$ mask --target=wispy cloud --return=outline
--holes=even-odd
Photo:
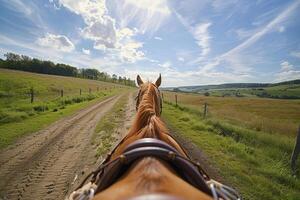
[[[287,61],[283,61],[280,65],[281,67],[280,72],[276,73],[275,75],[276,79],[274,80],[279,81],[285,81],[297,79],[300,79],[300,70],[296,70],[294,66]]]
[[[87,55],[90,55],[90,50],[88,49],[82,48],[82,52]]]
[[[210,51],[210,43],[211,37],[208,30],[211,25],[211,23],[209,22],[205,23],[201,23],[197,25],[193,28],[191,29],[192,31],[192,33],[196,41],[196,42],[201,49],[201,56],[203,57],[207,55]]]
[[[36,43],[41,46],[58,50],[60,51],[69,52],[73,51],[75,47],[74,46],[74,45],[70,40],[69,38],[63,35],[58,35],[47,33],[45,36],[37,39]]]
[[[185,18],[177,12],[175,10],[174,12],[178,19],[185,28],[191,33],[194,38],[196,43],[200,48],[201,51],[200,54],[197,59],[197,63],[199,60],[203,60],[206,55],[210,52],[210,43],[211,37],[209,31],[209,27],[213,24],[210,22],[199,23],[194,26],[192,26],[188,19]]]
[[[290,52],[290,55],[297,58],[300,58],[300,51],[294,51]]]
[[[222,55],[222,57],[225,57],[233,53],[237,53],[251,46],[252,45],[265,35],[273,31],[277,28],[279,28],[281,24],[287,20],[296,10],[299,5],[300,5],[300,1],[298,0],[294,2],[285,9],[271,21],[264,26],[263,26],[249,38],[234,48]]]
[[[242,52],[253,45],[260,39],[267,34],[272,32],[277,29],[287,20],[288,20],[291,15],[293,15],[296,10],[300,5],[300,1],[298,0],[291,4],[286,8],[267,24],[256,30],[251,36],[241,43],[230,50],[216,57],[206,64],[200,67],[200,72],[207,72],[213,69],[221,64],[229,64],[230,68],[234,70],[233,72],[241,73],[242,72],[249,72],[251,69],[245,61],[250,59],[243,59],[242,55]]]

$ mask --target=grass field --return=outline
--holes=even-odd
[[[10,70],[0,69],[0,148],[5,147],[13,142],[18,138],[26,134],[34,132],[61,118],[71,114],[78,110],[95,102],[130,89],[129,87],[103,82],[76,78],[38,74]],[[29,92],[32,87],[34,91],[34,102],[30,104],[30,97]],[[61,96],[61,90],[65,91],[62,98]]]
[[[198,111],[202,113],[204,102],[208,103],[208,115],[213,118],[219,119],[233,124],[249,128],[258,131],[262,131],[273,134],[281,134],[294,137],[300,124],[300,100],[285,100],[261,98],[250,98],[242,97],[244,98],[232,97],[213,97],[211,96],[207,97],[202,95],[192,94],[177,93],[178,104],[186,106]],[[175,92],[163,92],[165,100],[171,102],[175,102]]]
[[[299,199],[300,193],[300,180],[292,176],[289,164],[291,155],[295,140],[294,138],[300,118],[300,102],[292,100],[276,100],[255,98],[209,97],[204,97],[199,95],[183,94],[178,94],[178,107],[171,103],[164,103],[163,109],[163,116],[167,123],[184,137],[189,139],[205,152],[213,166],[215,166],[225,180],[240,191],[244,199],[290,199]],[[203,105],[206,101],[209,106],[209,116],[205,120],[203,117]],[[174,93],[164,93],[165,100],[174,102]],[[300,165],[299,158],[297,165]]]

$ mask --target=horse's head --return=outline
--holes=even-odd
[[[155,82],[155,83],[148,82],[144,82],[138,74],[137,77],[137,83],[139,87],[139,90],[138,95],[136,99],[136,110],[138,111],[139,108],[144,106],[140,104],[147,94],[148,95],[148,99],[147,103],[152,103],[155,105],[153,105],[155,109],[155,114],[159,117],[162,111],[162,102],[160,94],[159,87],[161,84],[161,76],[160,74],[158,78]],[[150,99],[149,97],[150,94]]]

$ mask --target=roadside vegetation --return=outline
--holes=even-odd
[[[25,72],[4,69],[0,69],[0,149],[3,148],[12,143],[18,138],[24,135],[40,130],[53,122],[61,118],[69,115],[80,109],[96,102],[117,94],[123,91],[130,90],[130,87],[113,84],[99,81],[49,75],[37,74]],[[31,101],[31,93],[32,89],[34,95],[32,104]]]
[[[220,174],[228,183],[239,191],[242,195],[244,199],[252,200],[256,199],[281,200],[294,200],[299,199],[300,193],[300,180],[292,176],[289,165],[294,142],[294,138],[287,134],[272,133],[272,134],[266,132],[254,130],[242,125],[240,126],[218,118],[213,117],[203,118],[202,112],[191,107],[187,107],[182,104],[177,106],[169,102],[165,102],[163,108],[163,117],[168,124],[182,136],[190,140],[200,148],[210,159],[210,164],[216,167]],[[298,158],[298,167],[300,162]]]
[[[97,125],[96,127],[94,136],[91,143],[97,147],[97,151],[96,156],[98,157],[106,155],[111,149],[113,146],[120,138],[119,134],[117,130],[124,122],[124,120],[126,113],[125,107],[128,100],[128,96],[123,94],[114,106],[101,120]]]

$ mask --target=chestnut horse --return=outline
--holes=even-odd
[[[97,170],[92,172],[93,178],[90,183],[82,187],[83,183],[79,188],[84,188],[73,192],[69,199],[76,199],[115,200],[123,199],[134,200],[156,199],[165,200],[177,200],[181,199],[204,200],[219,199],[216,190],[211,190],[214,185],[205,173],[199,173],[200,169],[195,166],[196,164],[191,161],[185,151],[175,140],[170,134],[160,117],[162,109],[162,104],[159,89],[158,89],[161,84],[161,75],[155,83],[143,82],[138,74],[137,81],[139,88],[139,92],[136,105],[137,113],[133,124],[128,133],[123,139],[107,157]],[[89,198],[83,198],[84,194],[88,194]],[[236,194],[229,188],[229,193]],[[225,199],[236,199],[234,198],[222,198]],[[219,188],[220,192],[224,188]]]

